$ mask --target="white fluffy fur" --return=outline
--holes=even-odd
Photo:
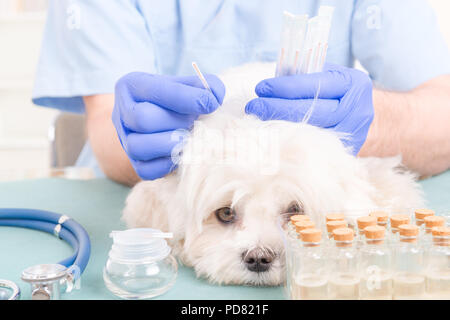
[[[375,158],[359,159],[348,154],[336,133],[305,124],[280,121],[261,121],[244,113],[245,103],[254,97],[254,88],[257,82],[273,75],[274,65],[252,64],[232,70],[221,77],[227,88],[226,98],[219,110],[198,120],[186,145],[178,170],[166,177],[153,181],[144,181],[135,186],[127,199],[123,217],[129,227],[153,227],[174,233],[173,245],[175,252],[185,264],[194,268],[198,276],[203,276],[216,283],[266,285],[278,285],[284,280],[283,244],[276,226],[276,219],[294,200],[301,204],[305,212],[317,223],[323,220],[326,213],[332,211],[344,211],[354,215],[361,214],[357,209],[422,207],[423,203],[421,191],[413,174],[401,169],[401,158],[379,159]],[[259,273],[248,271],[242,260],[242,253],[253,248],[261,248],[274,252],[276,257],[269,271]],[[252,160],[236,162],[233,156],[233,141],[244,137],[248,157],[258,159],[261,152],[266,166],[279,169],[263,173],[261,167]],[[227,225],[219,222],[214,214],[215,209],[231,205],[237,213],[237,223]],[[213,129],[224,134],[204,136],[205,128]],[[272,149],[267,147],[268,139],[275,136]],[[203,163],[191,163],[200,155]],[[203,143],[201,150],[193,147],[195,143]]]

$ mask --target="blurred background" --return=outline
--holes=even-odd
[[[68,155],[66,159],[56,158],[54,149],[56,144],[65,145],[64,139],[55,142],[55,133],[58,129],[58,121],[64,124],[64,119],[58,118],[59,112],[51,109],[33,106],[31,102],[31,93],[33,84],[35,67],[38,60],[41,38],[45,21],[47,4],[48,0],[0,0],[0,136],[0,181],[44,176],[50,175],[61,175],[61,171],[48,169],[69,166],[74,155]],[[428,0],[435,10],[443,34],[450,47],[450,0]],[[81,137],[79,144],[83,144],[83,137]],[[66,168],[65,174],[69,174]],[[83,123],[70,121],[74,123]]]

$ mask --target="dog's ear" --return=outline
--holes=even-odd
[[[172,173],[166,177],[151,181],[143,181],[137,184],[131,191],[126,200],[126,205],[123,211],[122,219],[129,228],[141,228],[146,227],[158,229],[165,231],[169,231],[168,220],[168,206],[176,190],[178,180],[176,174]]]

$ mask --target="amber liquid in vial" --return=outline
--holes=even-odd
[[[450,271],[443,271],[445,272],[440,272],[427,274],[426,283],[426,287],[427,295],[430,299],[437,300],[450,300]]]
[[[376,275],[376,278],[368,277],[370,278],[363,278],[361,281],[361,290],[360,295],[362,300],[392,300],[393,284],[392,278],[390,274],[386,272],[382,272],[378,275]]]
[[[324,300],[328,299],[328,291],[327,280],[323,277],[317,275],[311,274],[305,274],[295,280],[293,294],[293,300]]]
[[[329,282],[329,287],[330,299],[343,300],[356,300],[359,298],[360,282],[360,278],[356,276],[348,274],[343,274],[339,275],[335,275]]]
[[[394,288],[394,293],[393,300],[414,300],[423,299],[425,296],[425,277],[419,274],[405,272],[396,275],[393,282]]]

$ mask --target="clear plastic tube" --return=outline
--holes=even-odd
[[[308,21],[308,15],[294,15],[286,11],[284,13],[284,19],[281,37],[281,47],[276,70],[276,76],[282,76],[296,74],[301,57]]]
[[[325,62],[328,49],[328,42],[334,8],[329,6],[321,6],[319,9],[319,15],[308,20],[308,15],[294,15],[285,11],[284,16],[283,27],[281,35],[281,46],[276,69],[276,76],[282,76],[311,73],[322,71]]]

